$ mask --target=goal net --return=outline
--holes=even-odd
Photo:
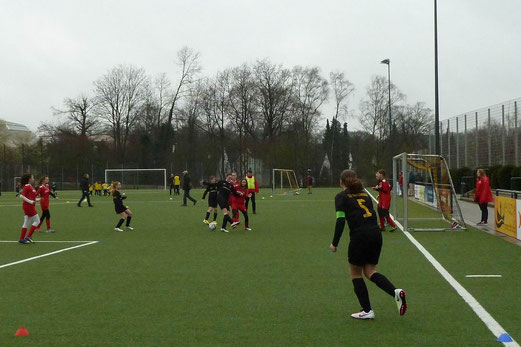
[[[105,169],[105,182],[109,184],[114,181],[119,181],[123,185],[124,189],[160,189],[167,190],[167,176],[166,169]]]
[[[295,194],[299,194],[301,189],[299,186],[297,178],[294,170],[284,169],[273,169],[272,174],[272,195],[278,194],[279,195]]]
[[[439,155],[427,155],[403,153],[393,158],[393,176],[395,180],[392,196],[392,212],[395,217],[403,226],[404,230],[415,231],[440,231],[466,228],[448,166],[444,158]]]

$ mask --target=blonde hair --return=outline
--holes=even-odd
[[[479,174],[479,177],[487,177],[485,170],[480,168],[480,169],[477,170]]]
[[[111,184],[112,192],[113,196],[117,190],[116,187],[121,184],[119,181],[113,181]]]

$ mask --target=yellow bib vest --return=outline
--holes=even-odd
[[[253,190],[255,190],[255,178],[253,175],[251,178],[247,177],[246,178],[248,185],[248,189]]]

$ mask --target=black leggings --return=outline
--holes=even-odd
[[[83,193],[81,194],[83,194],[81,199],[79,200],[78,205],[79,206],[81,206],[82,201],[85,199],[87,200],[89,206],[90,204],[91,206],[90,199],[89,191],[83,191]]]
[[[42,214],[40,218],[40,225],[44,220],[45,218],[50,219],[51,217],[49,210],[44,210],[43,209]]]
[[[246,209],[248,209],[248,206],[250,199],[252,203],[252,209],[254,214],[256,212],[256,208],[255,193],[252,193],[251,195],[251,199],[250,197],[246,197],[245,202]]]
[[[187,199],[188,199],[194,203],[196,202],[196,200],[190,196],[190,190],[184,190],[183,203],[185,206],[187,203]]]
[[[484,204],[479,204],[479,206],[481,210],[482,214],[481,221],[484,222],[488,222],[488,204],[486,203],[482,203]]]
[[[248,215],[247,210],[235,210],[235,212],[233,213],[236,219],[237,218],[238,220],[239,215],[239,211],[241,211],[244,217],[245,224],[246,223],[248,223],[249,219]]]

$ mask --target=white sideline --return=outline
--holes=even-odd
[[[520,346],[505,330],[483,307],[460,283],[456,281],[454,277],[416,240],[408,231],[404,231],[402,225],[391,215],[396,224],[413,245],[422,253],[433,266],[442,276],[456,291],[472,309],[494,335],[496,339],[503,334],[506,333],[512,338],[512,342],[501,342],[506,346],[514,346],[518,347]],[[370,195],[374,202],[378,203],[375,197],[366,190],[366,192]]]
[[[501,275],[467,275],[464,277],[471,278],[500,278],[503,276]]]
[[[100,242],[98,241],[93,241],[86,243],[66,248],[51,252],[36,256],[28,258],[14,262],[6,264],[0,265],[0,269],[3,268],[23,263],[49,256],[67,251],[86,246],[94,244]],[[23,246],[26,247],[31,247],[29,246]]]

